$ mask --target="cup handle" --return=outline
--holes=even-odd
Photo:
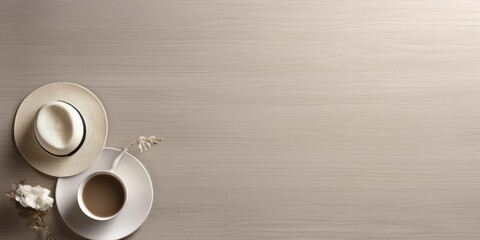
[[[113,162],[108,171],[113,172],[114,172],[115,169],[123,155],[127,152],[128,148],[126,146],[116,157]]]

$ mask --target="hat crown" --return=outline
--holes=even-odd
[[[68,103],[60,101],[53,101],[42,106],[37,112],[35,119],[34,126],[35,136],[38,142],[43,149],[52,154],[58,156],[66,156],[72,153],[81,145],[85,130],[81,114],[78,110]]]

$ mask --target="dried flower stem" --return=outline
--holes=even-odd
[[[48,228],[46,224],[44,222],[42,218],[42,215],[46,214],[46,212],[42,213],[38,213],[38,211],[34,211],[32,214],[34,221],[33,225],[30,227],[32,228],[39,231],[43,232],[44,235],[46,240],[54,240],[55,238],[48,230]]]
[[[152,145],[157,144],[161,141],[164,141],[164,138],[158,138],[154,136],[146,137],[141,135],[138,139],[132,142],[126,146],[124,148],[117,156],[113,162],[109,170],[114,171],[119,161],[122,157],[128,150],[128,148],[136,144],[140,150],[142,152],[148,150]]]

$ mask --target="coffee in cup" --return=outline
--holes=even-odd
[[[77,195],[78,202],[81,209],[86,215],[95,220],[108,220],[118,215],[124,207],[127,201],[127,190],[123,180],[114,173],[110,171],[98,171],[89,176],[80,184]]]

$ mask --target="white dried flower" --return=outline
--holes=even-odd
[[[41,186],[37,186],[33,187],[29,185],[24,185],[20,184],[17,189],[15,193],[15,200],[19,202],[23,207],[29,207],[37,210],[44,211],[48,210],[48,208],[52,207],[54,200],[53,198],[49,197],[50,191],[49,189],[43,188]]]
[[[157,144],[161,141],[163,141],[163,138],[158,138],[154,136],[147,137],[143,136],[141,136],[134,142],[136,142],[141,152],[148,150],[152,145],[153,144]]]

